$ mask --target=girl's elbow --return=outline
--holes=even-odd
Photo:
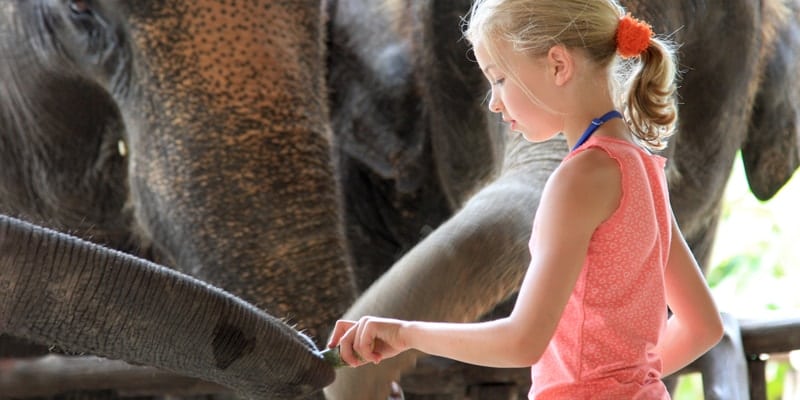
[[[542,356],[542,352],[532,352],[526,356],[524,367],[525,366],[532,366],[538,363]]]
[[[705,343],[707,348],[710,349],[717,345],[723,338],[725,334],[725,325],[720,315],[706,323],[703,329],[699,332],[697,332],[699,338]]]
[[[506,350],[509,356],[508,361],[511,367],[529,367],[539,362],[545,351],[548,345],[551,335],[544,337],[542,330],[532,331],[526,327],[533,326],[542,326],[542,323],[532,323],[529,321],[515,321],[513,315],[503,321],[507,324],[504,331],[507,333],[504,340],[509,347]]]
[[[514,368],[523,368],[532,366],[537,363],[541,360],[542,353],[531,350],[521,349],[515,352],[509,360],[507,367]]]
[[[714,341],[715,344],[720,341],[725,334],[725,328],[723,324],[720,324],[715,332]]]
[[[529,367],[539,362],[543,353],[534,349],[521,349],[515,354],[517,354],[513,363],[515,367]]]
[[[514,363],[516,367],[529,367],[539,362],[546,348],[546,343],[543,344],[536,340],[532,340],[529,338],[524,338],[517,341],[513,349],[511,350],[515,356]]]
[[[711,347],[715,346],[725,335],[725,327],[724,322],[721,316],[722,315],[718,315],[711,327],[709,335],[711,342]]]

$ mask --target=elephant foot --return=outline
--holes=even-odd
[[[391,391],[388,400],[405,400],[404,393],[401,386],[400,386],[398,382],[392,380],[391,385]]]

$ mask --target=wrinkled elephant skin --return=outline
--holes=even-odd
[[[257,307],[249,310],[204,310],[198,315],[208,325],[228,311],[254,315],[259,309],[282,319],[270,321],[272,331],[248,333],[241,337],[263,336],[268,345],[260,348],[261,365],[251,365],[254,375],[270,373],[266,386],[274,389],[273,397],[293,398],[326,381],[324,370],[310,361],[333,323],[355,298],[355,288],[342,233],[339,191],[334,173],[325,86],[322,7],[320,1],[255,1],[235,6],[219,1],[171,0],[142,2],[137,0],[35,0],[22,2],[5,0],[0,5],[0,76],[13,82],[0,88],[2,141],[24,140],[18,147],[3,146],[2,155],[15,151],[37,155],[1,173],[3,192],[24,193],[30,184],[44,187],[63,179],[112,188],[83,198],[68,192],[69,185],[54,186],[49,203],[35,196],[2,196],[1,211],[26,216],[81,235],[144,256],[221,288]],[[132,361],[157,359],[168,368],[186,367],[186,374],[193,375],[206,364],[200,358],[190,368],[177,354],[165,361],[155,356],[170,341],[150,343],[142,348],[103,348],[111,344],[101,340],[92,351]],[[77,204],[72,214],[98,209],[86,223],[76,223],[77,218],[50,219],[61,195],[70,195],[64,205]],[[137,309],[143,294],[157,296],[169,305],[169,294],[137,287],[128,294],[129,307]],[[19,293],[30,319],[48,310],[38,308],[36,292]],[[73,135],[88,143],[76,150],[47,143],[56,137]],[[107,323],[103,313],[91,312],[86,330],[102,329]],[[69,255],[59,259],[65,271],[80,268],[84,261]],[[264,360],[275,368],[293,355],[299,361],[297,368],[264,369]],[[65,109],[78,112],[73,116],[50,110],[60,101],[71,102]],[[305,331],[316,343],[297,347],[300,336],[294,329]],[[84,114],[99,126],[95,131],[76,121]],[[98,255],[90,269],[102,274],[104,256]],[[266,397],[264,387],[257,391],[238,383],[236,389]],[[102,292],[81,299],[98,308]],[[54,339],[10,326],[34,339]],[[61,170],[71,166],[84,172],[71,176]],[[61,344],[66,349],[85,347],[65,340]],[[74,91],[45,97],[54,88]],[[79,112],[97,103],[108,109]],[[205,335],[203,344],[213,348],[214,337]],[[224,384],[225,372],[209,367]],[[107,276],[111,284],[123,284],[119,277]],[[227,335],[222,324],[222,338],[239,338],[240,334]],[[239,358],[223,354],[224,365]],[[297,385],[296,393],[284,388],[288,382]],[[113,329],[121,329],[125,320],[120,318]],[[96,169],[111,175],[91,175]],[[107,249],[95,248],[91,251],[103,254]],[[25,200],[34,199],[25,210]]]
[[[197,280],[149,262],[119,252],[103,251],[97,245],[0,215],[0,331],[80,352],[122,359],[133,363],[151,365],[226,385],[249,399],[295,399],[313,393],[333,380],[333,369],[316,354],[313,342],[290,327],[239,299]],[[136,307],[130,307],[131,293],[140,293]],[[64,268],[65,260],[72,260],[73,268]],[[97,323],[97,314],[108,316]],[[35,303],[29,296],[36,292]],[[215,318],[198,318],[211,315]]]

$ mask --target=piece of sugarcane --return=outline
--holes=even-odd
[[[337,346],[332,348],[328,348],[324,350],[320,353],[324,360],[330,364],[335,368],[343,367],[349,365],[341,359],[340,348]]]

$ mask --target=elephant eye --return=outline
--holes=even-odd
[[[72,12],[76,14],[86,14],[91,13],[91,8],[88,0],[70,0],[69,7]]]

